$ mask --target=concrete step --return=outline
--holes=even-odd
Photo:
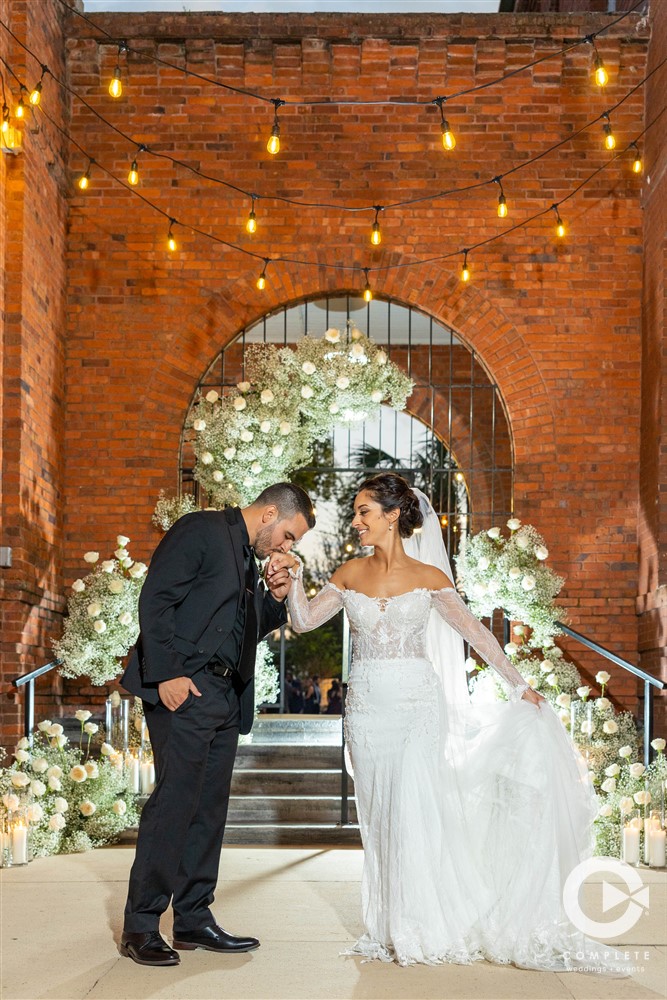
[[[252,743],[239,745],[235,765],[235,770],[254,768],[302,771],[307,769],[324,770],[340,769],[342,753],[341,746]]]
[[[341,769],[313,769],[303,770],[266,768],[268,769],[248,768],[234,771],[232,782],[232,795],[269,795],[339,795],[341,787]],[[348,776],[348,793],[353,794],[353,780]]]
[[[352,824],[343,827],[338,824],[321,823],[317,824],[257,824],[227,823],[224,841],[226,845],[284,846],[307,847],[332,846],[357,848],[361,846],[361,838],[358,825]]]
[[[230,796],[228,819],[230,823],[246,822],[273,824],[292,824],[296,823],[315,824],[336,824],[340,819],[340,797],[335,795],[254,795]],[[348,817],[350,822],[357,823],[355,799],[348,799]]]

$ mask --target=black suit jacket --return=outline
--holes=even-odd
[[[120,682],[126,689],[149,703],[156,704],[159,700],[158,683],[180,676],[191,676],[206,665],[230,632],[241,607],[245,583],[243,551],[239,530],[234,530],[229,511],[200,511],[182,516],[164,536],[154,552],[139,599],[140,636]],[[259,636],[263,637],[287,621],[284,603],[276,601],[260,581],[255,596]],[[241,707],[241,733],[249,733],[254,720],[254,680],[243,685],[236,679]]]

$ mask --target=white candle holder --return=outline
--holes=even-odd
[[[15,811],[11,814],[10,829],[12,860],[12,866],[16,866],[28,865],[29,855],[29,825],[24,808]]]
[[[119,699],[107,698],[105,705],[105,725],[107,742],[117,749],[127,751],[129,747],[129,698],[121,698]]]
[[[651,868],[666,868],[666,849],[667,833],[665,830],[660,811],[654,808],[651,812],[645,834],[648,844],[648,863]]]
[[[639,809],[634,809],[629,812],[621,815],[621,859],[626,863],[630,865],[639,865],[641,860],[641,839],[643,823],[641,814]]]
[[[11,825],[10,818],[12,813],[3,811],[0,815],[0,868],[7,868],[11,867],[13,862],[11,838]]]

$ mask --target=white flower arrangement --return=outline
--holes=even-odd
[[[42,856],[86,850],[114,842],[126,828],[139,822],[134,798],[128,787],[126,771],[114,763],[119,756],[114,752],[93,760],[89,758],[91,730],[86,731],[89,738],[85,746],[71,746],[62,732],[52,737],[50,731],[61,726],[45,719],[34,732],[28,760],[17,761],[9,767],[0,769],[0,799],[3,809],[10,815],[21,810],[29,822],[30,843],[34,856]],[[77,713],[82,727],[82,738],[89,723],[80,717],[91,713]],[[39,780],[34,774],[48,775],[48,782]]]
[[[87,552],[83,559],[96,567],[86,576],[74,582],[68,601],[68,615],[65,621],[62,637],[53,643],[56,656],[63,662],[59,672],[66,678],[88,676],[94,685],[101,685],[115,678],[121,670],[121,661],[139,634],[138,611],[138,599],[147,567],[142,563],[133,561],[127,549],[128,537],[119,534],[115,558],[98,564],[99,553]]]
[[[153,524],[165,532],[182,516],[200,509],[194,497],[188,493],[177,497],[170,497],[166,495],[164,490],[161,489],[152,518]]]
[[[213,389],[200,398],[191,411],[189,421],[194,432],[195,478],[208,491],[215,506],[252,501],[265,486],[287,479],[292,471],[309,462],[315,441],[327,436],[336,423],[351,423],[375,415],[383,401],[401,411],[412,388],[412,382],[377,345],[354,328],[345,335],[330,329],[321,340],[304,336],[295,347],[278,348],[271,345],[252,345],[246,349],[245,364],[248,379],[222,398]]]

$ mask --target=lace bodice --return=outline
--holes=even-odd
[[[504,654],[496,639],[469,610],[455,590],[449,587],[435,592],[422,587],[391,598],[375,598],[350,589],[342,590],[329,582],[310,602],[306,597],[299,568],[288,597],[292,626],[296,632],[310,631],[327,621],[343,607],[348,615],[353,644],[353,660],[427,658],[426,640],[429,617],[432,608],[472,646],[509,686],[510,701],[518,700],[529,685]]]

